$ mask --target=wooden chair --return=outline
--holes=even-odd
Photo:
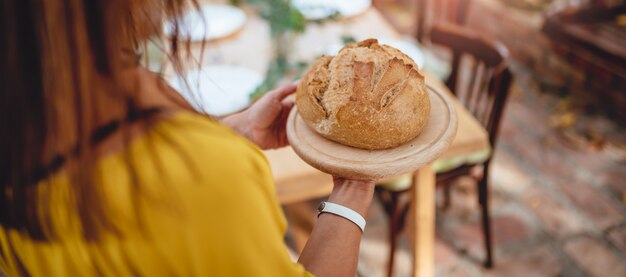
[[[491,149],[495,149],[499,124],[513,77],[507,65],[508,52],[505,46],[500,43],[487,38],[463,27],[450,24],[436,24],[430,32],[430,38],[433,44],[448,47],[452,52],[452,72],[446,84],[464,105],[485,127],[488,132]],[[491,228],[489,210],[489,194],[488,179],[492,152],[486,153],[485,158],[478,161],[469,159],[454,159],[461,162],[453,168],[444,172],[437,172],[437,184],[443,186],[445,194],[444,202],[449,203],[449,184],[459,176],[471,176],[476,179],[478,188],[478,201],[481,207],[482,223],[484,242],[486,253],[485,267],[491,268],[493,264]],[[406,197],[402,197],[408,190],[411,184],[400,189],[384,185],[377,187],[377,196],[381,201],[386,212],[390,219],[389,230],[390,236],[389,277],[393,271],[393,262],[397,238],[405,224],[405,220],[409,205]],[[464,66],[466,56],[472,59],[469,66]],[[471,174],[481,168],[483,174]]]
[[[472,0],[417,0],[417,14],[416,18],[417,32],[416,36],[419,42],[423,42],[429,35],[430,30],[433,25],[439,22],[447,22],[461,25],[465,24],[468,12],[471,5]]]
[[[619,23],[619,17],[626,14],[626,1],[609,5],[600,2],[577,6],[561,10],[557,13],[549,15],[543,25],[542,31],[549,39],[555,54],[571,65],[574,70],[581,73],[582,80],[572,76],[572,73],[562,73],[563,77],[566,77],[565,90],[572,93],[580,103],[593,104],[622,122],[626,122],[626,94],[623,89],[626,85],[626,34],[626,28],[623,23]]]

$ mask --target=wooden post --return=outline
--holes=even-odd
[[[414,184],[411,189],[411,196],[412,198],[409,219],[410,235],[411,243],[413,247],[413,267],[414,276],[427,277],[434,276],[434,251],[435,229],[435,174],[430,164],[416,171],[415,175]]]

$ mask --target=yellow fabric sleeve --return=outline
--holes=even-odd
[[[130,275],[159,276],[310,276],[301,265],[291,262],[283,241],[286,223],[275,194],[271,173],[267,160],[258,148],[226,128],[201,116],[188,113],[179,113],[173,118],[157,124],[146,137],[134,141],[125,152],[103,158],[98,165],[97,179],[106,196],[105,202],[109,216],[118,230],[118,236],[108,232],[97,242],[86,242],[81,235],[76,211],[68,205],[69,183],[64,175],[55,176],[48,182],[37,185],[51,195],[50,209],[54,209],[51,227],[61,235],[57,241],[37,242],[18,232],[0,228],[0,268],[10,276],[17,274],[20,268],[35,276],[92,276],[98,273],[109,276],[126,276]],[[125,164],[128,159],[137,175],[131,176]],[[137,190],[133,184],[132,179],[138,180]]]

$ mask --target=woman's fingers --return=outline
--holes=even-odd
[[[295,92],[297,88],[297,84],[289,84],[280,87],[276,89],[269,92],[268,94],[274,97],[280,101],[281,100],[282,100],[291,94]]]
[[[291,110],[295,104],[293,100],[283,100],[281,104],[282,108],[282,109],[279,121],[281,125],[280,127],[282,128],[286,128],[286,126],[287,120]]]
[[[365,180],[349,179],[342,177],[333,175],[333,181],[335,185],[355,185],[360,186],[375,185],[376,181],[372,180]]]
[[[287,109],[289,110],[295,105],[295,101],[291,99],[285,99],[281,101],[281,102],[283,109]]]

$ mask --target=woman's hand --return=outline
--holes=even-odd
[[[375,187],[375,181],[369,180],[356,180],[341,178],[343,177],[333,176],[334,187],[328,199],[329,202],[343,205],[352,209],[365,216],[371,204],[373,198]]]
[[[293,100],[284,99],[296,90],[296,84],[292,84],[283,86],[267,93],[245,111],[222,119],[222,123],[229,126],[234,129],[239,133],[253,142],[263,149],[271,149],[283,147],[288,145],[286,133],[286,124],[288,116],[294,104]]]

